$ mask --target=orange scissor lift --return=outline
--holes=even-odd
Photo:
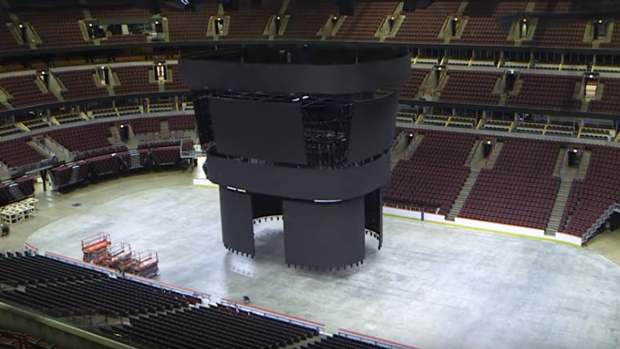
[[[83,261],[100,265],[107,261],[108,250],[108,246],[111,245],[110,235],[105,233],[99,233],[81,241],[82,248],[83,254]]]
[[[108,248],[108,255],[106,263],[108,267],[113,268],[118,270],[127,271],[131,268],[132,262],[132,253],[131,246],[126,243],[121,243],[117,244],[111,245]]]
[[[158,275],[158,255],[156,251],[149,250],[142,252],[136,252],[132,251],[130,244],[122,243],[112,245],[110,235],[106,233],[100,233],[82,240],[83,261],[103,266],[149,278]]]
[[[150,250],[142,252],[134,252],[132,258],[132,266],[129,272],[140,276],[150,278],[155,277],[158,273],[158,256],[157,252]]]

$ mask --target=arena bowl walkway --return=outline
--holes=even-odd
[[[222,247],[219,217],[218,190],[191,186],[192,173],[164,172],[108,181],[66,194],[40,193],[41,208],[34,220],[16,225],[10,239],[0,240],[0,249],[17,246],[26,239],[42,251],[49,251],[81,259],[80,240],[97,232],[110,232],[113,242],[128,242],[137,250],[157,250],[160,258],[160,280],[211,294],[215,298],[242,299],[243,295],[250,296],[254,305],[326,324],[330,332],[342,328],[426,349],[517,349],[570,349],[574,348],[603,349],[617,348],[620,337],[620,293],[616,291],[620,280],[620,267],[594,252],[560,244],[462,229],[453,227],[385,217],[385,246],[377,252],[375,239],[367,237],[367,261],[360,267],[337,272],[318,272],[289,268],[283,262],[283,244],[280,220],[256,225],[257,257],[251,260],[228,252]]]

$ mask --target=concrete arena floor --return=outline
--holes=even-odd
[[[254,305],[324,323],[329,331],[335,332],[339,327],[426,349],[573,349],[616,349],[620,342],[620,293],[616,290],[620,281],[620,267],[591,251],[558,244],[394,218],[384,218],[386,237],[382,251],[376,251],[377,241],[367,237],[367,259],[362,267],[338,272],[312,272],[287,268],[283,259],[283,239],[278,221],[261,224],[256,227],[257,257],[253,260],[231,254],[223,248],[220,233],[218,190],[189,186],[191,173],[180,174],[172,172],[136,176],[94,185],[65,195],[50,193],[41,194],[42,208],[37,218],[16,227],[12,235],[14,245],[30,234],[26,228],[41,225],[28,239],[35,247],[81,259],[80,239],[101,231],[110,233],[114,242],[128,242],[137,250],[153,249],[159,252],[162,281],[209,293],[216,298],[224,297],[238,300],[249,294]],[[0,248],[7,249],[9,240],[1,240]]]

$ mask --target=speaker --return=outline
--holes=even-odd
[[[492,142],[489,140],[487,141],[485,141],[483,147],[484,154],[484,158],[488,158],[492,150],[493,146]]]
[[[577,157],[578,151],[577,149],[573,149],[568,151],[568,165],[571,166],[576,166],[577,164]]]
[[[121,140],[121,141],[125,142],[128,140],[129,136],[129,126],[124,124],[121,124],[119,127],[119,132]]]

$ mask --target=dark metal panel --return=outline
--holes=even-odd
[[[356,199],[334,203],[316,203],[304,201],[297,201],[285,200],[283,204],[285,217],[284,224],[285,258],[287,263],[291,264],[326,268],[347,266],[362,261],[365,257],[364,210],[364,201],[362,197]]]
[[[365,160],[382,153],[390,148],[394,139],[396,118],[398,103],[398,93],[391,93],[393,94],[376,99],[365,101],[355,103],[353,109],[353,118],[350,139],[348,157],[348,162],[353,163]]]
[[[191,90],[201,90],[206,88],[222,90],[255,91],[278,93],[300,92],[330,94],[343,94],[374,91],[378,89],[396,90],[406,82],[410,74],[411,57],[407,55],[399,58],[377,62],[358,64],[336,65],[271,64],[246,64],[239,62],[213,61],[182,59],[178,65],[184,82]]]
[[[365,216],[365,228],[370,231],[371,231],[373,236],[379,241],[379,248],[381,247],[383,240],[383,200],[381,190],[381,188],[378,189],[364,196]]]
[[[255,193],[251,193],[252,209],[252,213],[254,219],[262,217],[278,215],[283,215],[282,198],[274,196],[267,195]]]
[[[263,161],[305,165],[307,164],[301,108],[299,103],[282,103],[259,101],[236,100],[221,98],[209,98],[209,103],[218,153],[238,157],[265,160]]]
[[[289,198],[309,200],[321,199],[326,200],[339,199],[344,200],[362,196],[390,182],[390,155],[389,153],[374,161],[360,166],[337,170],[287,167],[279,167],[261,164],[251,164],[247,162],[229,159],[209,154],[206,164],[208,177],[212,182],[225,186],[230,186],[243,189],[249,192],[265,194]]]
[[[230,190],[223,186],[219,187],[220,199],[221,220],[222,230],[222,236],[224,247],[253,256],[255,252],[251,195]]]

